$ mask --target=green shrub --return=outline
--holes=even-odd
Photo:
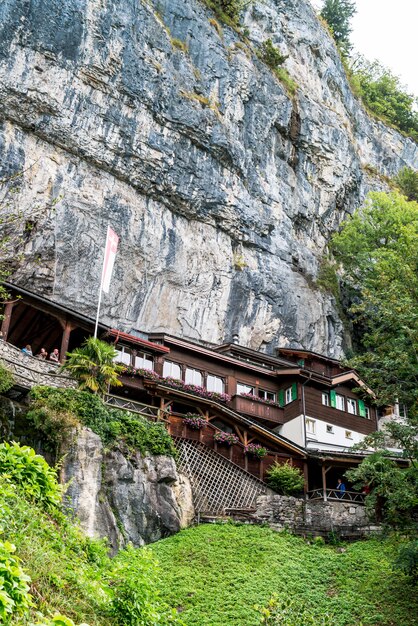
[[[302,491],[304,487],[304,478],[302,472],[297,467],[291,466],[288,461],[284,464],[280,464],[276,462],[266,471],[268,484],[281,495],[293,495]]]
[[[175,610],[168,607],[162,600],[158,589],[157,562],[151,551],[144,548],[139,551],[129,546],[116,557],[113,570],[110,575],[113,595],[111,612],[116,624],[123,626],[132,626],[160,624],[164,626],[175,623],[179,626],[183,624],[178,618]]]
[[[224,22],[232,26],[238,26],[240,12],[254,0],[203,0],[206,5],[213,10],[218,17]]]
[[[260,51],[260,57],[271,69],[276,70],[284,63],[288,56],[281,54],[279,49],[273,45],[271,39],[267,39],[261,46]]]
[[[0,394],[5,393],[13,386],[14,382],[14,378],[11,372],[7,368],[4,363],[0,361]]]
[[[15,442],[10,443],[4,442],[0,447],[0,474],[7,478],[9,481],[19,486],[20,490],[31,500],[40,504],[47,510],[51,510],[59,506],[61,502],[62,492],[61,486],[57,483],[56,472],[48,464],[42,456],[36,454],[34,450],[27,446],[22,446]]]
[[[418,202],[418,172],[410,168],[406,167],[401,169],[393,181],[400,189],[403,195],[405,195],[408,200]]]
[[[394,567],[413,579],[413,581],[418,582],[418,540],[414,540],[404,545],[399,550],[398,555],[394,563]]]
[[[10,624],[13,617],[22,616],[32,604],[31,597],[29,593],[29,585],[30,579],[22,570],[19,559],[14,554],[15,550],[15,546],[7,541],[5,542],[0,541],[0,623],[6,625]]]
[[[152,422],[147,419],[136,414],[106,406],[98,395],[74,389],[57,389],[46,387],[34,387],[31,391],[31,405],[27,416],[46,437],[49,442],[56,445],[65,439],[74,426],[81,424],[90,428],[99,435],[105,445],[110,446],[122,443],[132,450],[138,449],[142,454],[169,455],[175,457],[177,453],[172,440],[162,423]]]
[[[403,133],[418,142],[418,112],[416,108],[416,100],[415,96],[407,92],[401,82],[400,78],[395,75],[388,69],[376,61],[370,62],[359,56],[346,70],[354,93],[358,96],[369,111],[380,119],[398,129]]]
[[[296,94],[298,87],[297,83],[293,80],[285,68],[281,67],[275,70],[275,74],[280,81],[285,87],[289,94],[293,96]]]

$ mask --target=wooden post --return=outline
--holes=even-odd
[[[12,311],[15,303],[14,302],[10,302],[6,304],[4,312],[4,318],[1,325],[2,339],[7,342],[7,338],[10,326]]]
[[[303,469],[304,475],[304,481],[305,479],[304,488],[304,493],[306,494],[308,490],[309,486],[308,464],[307,462],[308,461],[304,461],[304,471]]]
[[[322,464],[322,479],[323,493],[323,497],[324,501],[327,501],[326,486],[326,473],[325,466],[326,465]]]
[[[74,327],[71,322],[66,321],[64,325],[64,330],[61,343],[60,354],[60,359],[61,363],[64,363],[66,359],[66,354],[68,350],[69,345],[70,335]]]
[[[330,466],[326,468],[324,464],[322,464],[322,477],[323,489],[323,493],[324,501],[327,501],[327,497],[326,490],[327,489],[326,482],[326,476],[327,472],[331,469],[331,466]]]

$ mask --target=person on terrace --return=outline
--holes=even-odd
[[[32,353],[31,345],[27,344],[24,348],[22,348],[21,352],[29,356],[33,356],[33,351]]]
[[[341,478],[338,478],[337,484],[337,488],[336,489],[339,493],[338,492],[338,497],[342,499],[344,496],[346,489],[345,484],[343,483]]]
[[[59,351],[56,347],[50,355],[49,358],[50,361],[56,362],[58,363],[60,359]]]
[[[41,360],[45,360],[48,358],[48,354],[46,350],[42,347],[39,353],[38,353],[36,358],[37,358]]]

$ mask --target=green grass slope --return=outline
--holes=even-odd
[[[152,550],[160,562],[163,598],[172,606],[177,606],[187,626],[252,626],[260,623],[260,614],[254,610],[254,605],[265,606],[273,593],[277,593],[280,600],[295,598],[298,604],[305,604],[315,623],[320,623],[325,613],[332,615],[332,626],[413,626],[418,624],[418,599],[413,587],[403,575],[392,572],[391,563],[396,547],[395,542],[374,540],[355,543],[338,548],[316,544],[310,545],[301,539],[284,533],[276,533],[265,527],[227,525],[203,525],[189,529],[153,545]],[[296,626],[307,626],[297,621],[292,622]]]

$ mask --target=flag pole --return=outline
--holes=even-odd
[[[109,221],[107,225],[106,241],[105,250],[104,249],[102,269],[100,282],[98,302],[96,317],[94,334],[94,338],[97,338],[99,318],[101,304],[102,296],[102,290],[104,277],[104,273],[106,260],[106,251],[108,239],[109,231]]]

